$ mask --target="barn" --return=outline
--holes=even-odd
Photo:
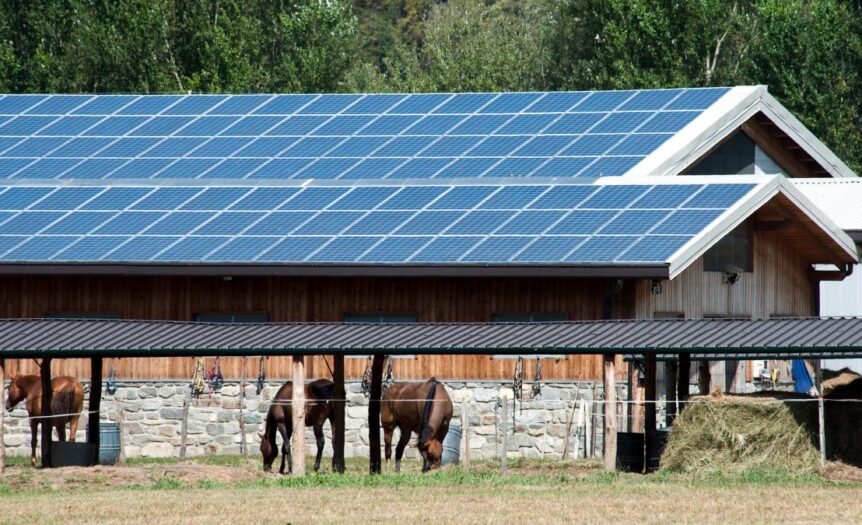
[[[858,261],[855,240],[793,180],[853,178],[854,173],[760,85],[739,87],[597,92],[278,95],[7,95],[0,99],[0,317],[7,319],[80,319],[244,323],[510,323],[513,330],[525,323],[618,320],[805,317],[818,315],[820,282],[844,280]],[[600,395],[603,361],[599,352],[555,352],[476,345],[456,355],[421,351],[421,331],[391,353],[396,380],[438,377],[463,399],[491,403],[502,387],[511,389],[515,373],[560,391],[588,381]],[[157,357],[118,352],[105,362],[117,384],[113,400],[146,406],[162,429],[178,396],[184,396],[198,361],[191,354]],[[748,361],[703,361],[692,369],[683,360],[663,370],[669,396],[677,373],[682,384],[742,392],[753,377]],[[292,375],[290,356],[247,360],[222,347],[225,389],[262,372],[273,386]],[[304,364],[306,377],[344,376],[352,389],[368,368],[367,347],[344,356],[309,351]],[[151,443],[144,427],[127,448],[130,454],[178,454],[175,430]],[[618,351],[612,369],[624,396],[637,396],[637,375]],[[245,437],[201,436],[193,453],[232,451]],[[52,373],[90,378],[90,359],[55,359]],[[35,373],[36,362],[10,350],[4,373]],[[368,453],[359,430],[347,438],[349,453]],[[541,443],[523,445],[524,454],[542,453]],[[208,369],[219,356],[201,349]]]

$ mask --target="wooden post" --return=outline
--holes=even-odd
[[[125,464],[126,459],[125,455],[124,432],[124,426],[125,414],[121,403],[115,401],[116,411],[116,417],[118,426],[119,440],[119,457],[118,462],[121,464]]]
[[[571,436],[571,430],[573,422],[575,411],[575,406],[577,403],[576,401],[573,405],[572,409],[567,410],[566,419],[566,425],[564,434],[564,438],[563,449],[561,459],[565,460],[568,454],[569,443]]]
[[[680,403],[680,413],[685,409],[685,403],[689,397],[689,385],[691,370],[691,365],[690,354],[686,352],[678,354],[678,365],[677,398]]]
[[[461,427],[464,446],[464,452],[462,462],[462,469],[469,470],[471,462],[469,417],[468,409],[468,405],[466,401],[463,401],[461,409]]]
[[[5,420],[5,398],[6,394],[5,381],[5,359],[0,358],[0,473],[5,472],[5,443],[4,438]]]
[[[585,412],[584,416],[585,420],[584,429],[585,438],[584,441],[584,458],[591,458],[593,455],[592,437],[593,419],[593,399],[590,399],[587,403],[585,400]]]
[[[825,417],[824,394],[822,384],[822,362],[819,358],[814,361],[815,375],[815,384],[818,394],[818,421],[819,437],[820,465],[825,467],[827,460],[826,447],[827,449],[825,426]]]
[[[185,461],[187,449],[188,417],[190,400],[186,394],[183,400],[183,404],[181,426],[180,459],[180,461]]]
[[[616,471],[617,444],[616,398],[616,393],[615,354],[603,354],[603,360],[604,404],[604,468],[608,471]]]
[[[293,461],[292,475],[300,477],[305,475],[306,452],[305,447],[305,378],[304,355],[295,354],[292,360],[293,364],[292,399],[291,403],[292,413],[292,426],[293,430],[291,438],[291,453]]]
[[[645,355],[645,396],[644,419],[644,434],[646,454],[646,471],[651,472],[657,469],[658,465],[651,463],[650,459],[655,455],[657,442],[656,437],[657,418],[656,387],[656,353],[650,353]]]
[[[666,367],[665,372],[666,383],[665,381],[666,405],[666,426],[670,426],[673,425],[677,411],[676,405],[677,391],[677,362],[673,360],[668,360],[665,364]]]
[[[380,413],[380,402],[382,395],[382,380],[384,360],[384,354],[374,354],[372,362],[372,371],[369,406],[369,419],[368,423],[369,431],[370,459],[370,474],[381,474]]]
[[[92,465],[97,465],[99,461],[100,437],[100,409],[102,393],[103,360],[99,357],[93,357],[91,360],[91,372],[89,402],[89,408],[87,434],[87,442],[93,446],[93,452]]]
[[[52,430],[53,430],[50,418],[46,417],[51,415],[52,401],[51,357],[44,357],[40,365],[41,387],[42,391],[41,402],[41,414],[42,418],[39,420],[41,427],[41,462],[42,468],[52,468],[51,452]]]
[[[508,400],[505,396],[502,398],[501,415],[502,422],[501,427],[501,444],[502,448],[501,459],[501,474],[505,475],[507,472],[507,432],[508,410]]]
[[[239,397],[239,424],[241,436],[240,447],[243,458],[247,460],[248,456],[245,427],[244,409],[246,380],[246,365],[247,363],[246,356],[241,356],[240,388]]]
[[[699,387],[699,391],[700,395],[709,395],[711,383],[711,379],[710,362],[706,360],[702,360],[699,364],[699,369],[700,371],[698,381]]]
[[[334,365],[333,378],[335,389],[334,394],[335,398],[333,427],[332,430],[333,450],[332,467],[334,472],[343,473],[345,470],[344,450],[345,446],[345,418],[346,392],[344,380],[344,354],[338,354],[333,356]]]

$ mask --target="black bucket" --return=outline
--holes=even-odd
[[[644,471],[644,434],[631,432],[617,432],[617,469],[624,472],[633,472],[640,473]]]

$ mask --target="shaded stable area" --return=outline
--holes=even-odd
[[[691,362],[699,356],[719,356],[854,357],[862,355],[862,318],[781,318],[765,320],[737,319],[689,319],[558,322],[550,323],[421,323],[409,324],[297,323],[226,324],[161,321],[57,319],[13,319],[0,321],[0,365],[7,358],[39,358],[44,416],[50,416],[51,396],[51,363],[56,358],[91,358],[91,382],[88,442],[94,445],[93,465],[98,462],[102,359],[118,357],[167,357],[212,354],[227,356],[292,355],[294,385],[306,382],[304,356],[333,354],[336,408],[333,464],[336,470],[344,471],[344,356],[373,354],[369,416],[370,442],[370,473],[381,472],[380,419],[384,355],[409,354],[457,355],[462,354],[603,354],[605,466],[608,470],[616,469],[616,363],[622,354],[643,354],[645,362],[644,438],[647,451],[656,448],[656,364],[659,357],[675,356],[677,377],[686,379],[670,387],[683,402],[688,396],[687,386]],[[51,425],[42,425],[42,466],[51,467]],[[305,457],[304,433],[294,431],[291,446],[294,457]],[[304,389],[294,388],[292,406],[305,406]],[[294,428],[302,428],[303,412],[294,410]],[[297,462],[296,475],[304,475],[304,462]],[[822,430],[823,404],[821,399],[819,414]]]

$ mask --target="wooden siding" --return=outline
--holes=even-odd
[[[50,314],[116,314],[122,318],[192,320],[200,313],[266,313],[271,321],[341,321],[345,314],[372,313],[415,313],[419,322],[470,322],[491,320],[494,314],[562,314],[571,320],[599,320],[604,312],[604,301],[612,287],[608,279],[423,279],[323,278],[305,279],[283,278],[235,278],[228,281],[221,278],[158,277],[5,277],[0,280],[0,317],[40,317]],[[494,359],[488,356],[420,356],[394,360],[394,374],[399,378],[425,378],[434,375],[442,379],[507,379],[513,377],[514,359]],[[117,362],[119,378],[136,379],[190,378],[194,361],[189,358],[168,359],[124,359]],[[547,380],[583,380],[600,378],[602,365],[600,356],[573,356],[559,360],[543,360],[543,377]],[[89,362],[71,360],[55,361],[55,373],[89,377]],[[290,357],[273,357],[268,361],[267,374],[270,379],[290,377]],[[310,377],[329,376],[329,368],[324,357],[309,357],[306,370]],[[631,292],[616,295],[616,317],[631,317]],[[365,359],[347,358],[346,377],[359,378],[365,369]],[[222,370],[226,378],[239,378],[240,358],[222,359]],[[35,372],[35,363],[30,360],[11,364],[10,371]],[[258,362],[257,358],[248,360],[247,376],[257,377]],[[532,379],[534,359],[525,364],[524,379]]]
[[[757,319],[775,316],[804,316],[815,315],[813,297],[814,286],[809,277],[810,264],[790,248],[784,240],[784,234],[777,232],[753,232],[753,272],[743,274],[740,280],[733,285],[723,284],[723,272],[703,272],[703,258],[698,259],[673,281],[663,283],[661,295],[651,295],[649,280],[642,280],[637,282],[635,309],[637,319],[653,319],[655,312],[681,312],[687,318],[699,318],[711,316],[751,317]]]

